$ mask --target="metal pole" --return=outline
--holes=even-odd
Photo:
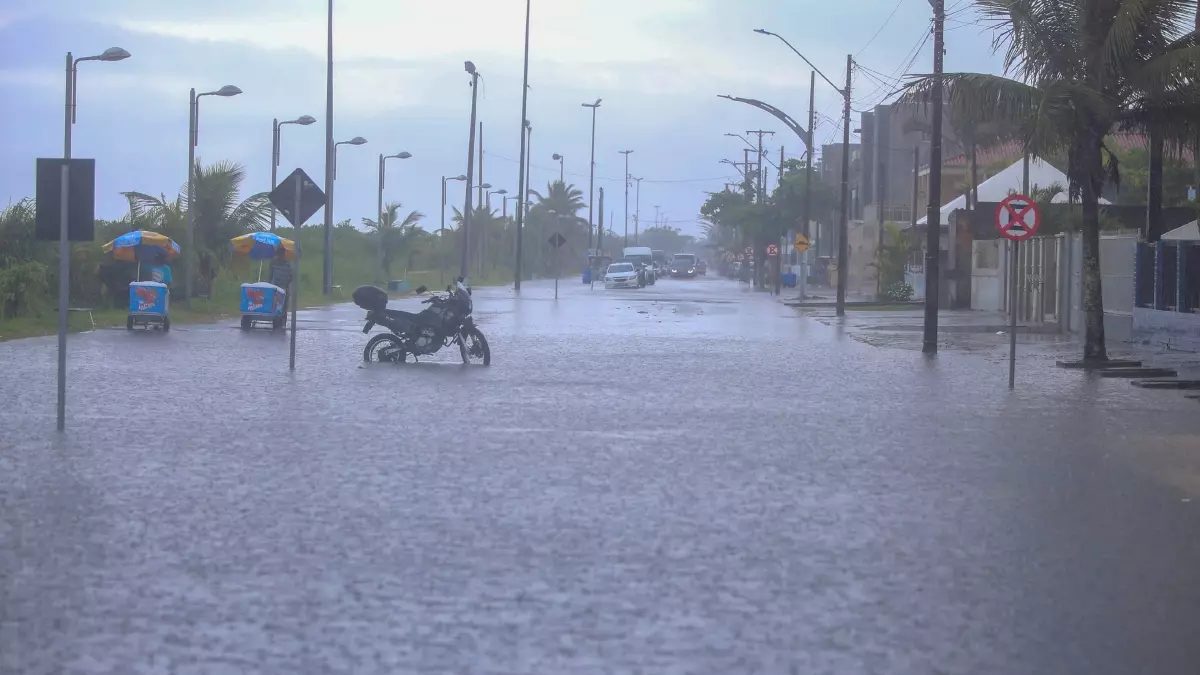
[[[628,207],[629,185],[630,178],[628,165],[629,159],[629,155],[633,150],[625,150],[620,152],[625,155],[624,199],[624,235],[623,246],[628,248],[628,230],[629,218]]]
[[[1010,389],[1015,389],[1015,367],[1018,305],[1017,299],[1019,292],[1019,257],[1020,241],[1011,241],[1010,281],[1009,288],[1009,304],[1010,316],[1009,335],[1010,339],[1009,378],[1008,385]],[[1028,196],[1029,188],[1029,156],[1027,152],[1023,157],[1023,169],[1022,194]]]
[[[280,159],[280,130],[278,118],[273,118],[272,146],[271,175],[271,188],[273,192],[277,186],[277,171]],[[272,202],[271,211],[270,231],[274,232],[276,228],[276,222],[277,210]]]
[[[469,131],[468,156],[465,189],[462,229],[460,276],[465,279],[468,274],[468,268],[470,241],[470,220],[472,204],[472,183],[474,172],[474,152],[478,83],[478,71],[471,72],[472,78],[471,86],[472,92],[472,98]]]
[[[333,0],[327,0],[327,33],[326,122],[325,185],[326,203],[324,209],[324,241],[322,287],[324,295],[332,294],[332,232],[334,212],[334,179],[335,147],[333,137],[334,80],[333,75]]]
[[[635,179],[637,183],[634,222],[634,242],[637,246],[639,239],[640,215],[640,186],[644,177],[640,177]]]
[[[447,178],[443,175],[441,185],[442,189],[441,194],[441,212],[439,232],[440,248],[445,247],[445,216],[447,197]],[[442,249],[439,258],[439,286],[445,286],[444,276],[445,268],[444,249]]]
[[[927,214],[927,230],[925,272],[925,314],[924,318],[923,353],[936,354],[937,348],[940,260],[940,230],[942,142],[943,50],[944,0],[934,0],[934,80],[931,93],[932,117],[932,128],[929,164],[929,180],[930,184]]]
[[[915,228],[917,219],[919,195],[919,141],[914,147],[913,152],[912,197],[910,213],[910,227]]]
[[[185,248],[183,252],[184,268],[184,288],[185,292],[184,303],[188,307],[193,294],[193,279],[194,275],[193,262],[195,258],[194,249],[194,222],[195,218],[194,197],[195,152],[197,140],[198,114],[198,98],[193,87],[190,91],[189,110],[189,131],[188,154],[186,238]]]
[[[518,202],[515,209],[516,247],[514,273],[514,290],[519,292],[521,288],[523,260],[523,231],[527,184],[529,177],[526,163],[529,157],[531,141],[531,128],[526,136],[529,59],[531,11],[531,0],[526,0],[525,36],[523,66],[521,122],[520,126],[521,142],[517,192]],[[507,197],[504,198],[504,209],[506,212]]]
[[[877,165],[875,175],[876,184],[875,197],[877,209],[878,233],[877,240],[876,263],[877,278],[876,283],[876,298],[881,297],[883,286],[883,259],[885,239],[885,222],[884,207],[887,191],[887,183],[885,179],[885,174],[887,162],[885,162],[882,128],[882,115],[877,114],[875,118],[874,129]],[[890,144],[886,151],[890,152]]]
[[[564,157],[560,155],[560,182],[565,184],[564,163]]]
[[[813,164],[815,156],[813,124],[815,119],[815,71],[810,71],[810,92],[806,143],[808,152],[805,167],[806,173],[805,177],[802,231],[806,236],[810,236],[811,208],[811,195]]]
[[[383,200],[383,196],[385,180],[385,160],[384,156],[381,152],[379,155],[378,176],[377,203],[376,216],[377,214],[377,232],[379,236],[379,259],[380,271],[386,276],[388,276],[383,264],[385,254],[384,249],[385,244],[384,239],[385,235],[384,231]],[[385,278],[385,284],[389,280]]]
[[[484,182],[484,138],[483,134],[484,130],[482,120],[478,124],[478,193],[477,203],[484,204],[485,200],[483,184]]]
[[[589,248],[593,248],[593,228],[594,222],[593,211],[594,189],[595,153],[595,139],[596,117],[597,107],[592,107],[592,113],[591,150],[589,172]],[[596,248],[599,247],[597,243]]]
[[[604,189],[602,186],[599,191],[599,217],[596,242],[597,254],[602,249],[603,245],[604,225],[605,221],[603,212],[604,208]]]
[[[289,369],[295,371],[298,300],[298,293],[300,273],[300,265],[302,252],[299,243],[299,233],[303,223],[295,223],[296,241],[294,267],[288,290],[291,309],[291,322],[289,354]],[[295,184],[295,189],[293,214],[298,218],[300,213],[301,205],[302,185],[304,181],[298,180]]]
[[[68,325],[70,247],[68,238],[69,206],[69,190],[72,131],[72,113],[74,74],[74,64],[72,52],[67,52],[65,59],[65,108],[64,131],[64,161],[61,169],[60,204],[58,286],[57,393],[56,423],[58,432],[64,431],[65,427],[67,331]]]
[[[848,54],[846,66],[846,80],[844,92],[842,160],[841,173],[841,209],[838,242],[838,258],[836,308],[836,315],[840,317],[845,315],[845,298],[848,275],[849,168],[850,160],[849,144],[850,130],[852,72],[853,56]]]

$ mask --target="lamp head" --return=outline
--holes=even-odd
[[[366,139],[360,136],[357,136],[346,142],[345,143],[353,145],[362,145],[368,142]]]
[[[293,123],[306,126],[315,123],[316,119],[313,117],[308,115],[304,115],[294,120],[293,119]]]
[[[215,92],[213,94],[224,97],[229,97],[238,95],[244,93],[239,87],[232,85],[225,85]]]
[[[558,153],[554,153],[552,156],[553,161],[554,160],[562,160],[563,156],[562,155]]]
[[[132,55],[126,50],[119,47],[112,47],[107,49],[99,56],[97,60],[104,61],[119,61],[130,57]]]
[[[477,72],[475,66],[472,61],[468,60],[469,61],[465,61],[464,66],[465,71],[470,74],[474,74]]]

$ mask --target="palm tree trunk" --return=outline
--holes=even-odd
[[[1105,338],[1099,242],[1099,187],[1102,183],[1103,173],[1100,152],[1100,139],[1085,131],[1083,141],[1077,145],[1080,172],[1082,219],[1082,295],[1085,330],[1084,361],[1107,361]]]
[[[1146,225],[1143,232],[1145,241],[1150,242],[1158,241],[1163,233],[1162,209],[1163,203],[1163,180],[1164,140],[1161,128],[1156,124],[1151,124],[1149,128],[1148,141],[1149,159],[1147,193]]]

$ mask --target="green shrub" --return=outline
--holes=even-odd
[[[911,300],[915,292],[912,286],[903,282],[894,282],[885,287],[882,294],[883,300],[902,302],[907,302]]]
[[[37,313],[41,310],[38,301],[49,297],[49,277],[46,265],[35,261],[27,261],[0,268],[0,319]]]

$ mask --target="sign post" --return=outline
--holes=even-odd
[[[276,208],[294,226],[295,248],[295,268],[287,291],[291,304],[291,323],[289,357],[289,369],[294,371],[295,367],[298,302],[298,292],[302,254],[300,243],[300,234],[302,226],[316,211],[326,204],[326,197],[324,193],[302,169],[297,168],[269,194],[269,199]]]
[[[1019,243],[1035,235],[1040,225],[1041,217],[1040,210],[1036,202],[1027,196],[1020,194],[1013,194],[1001,201],[996,208],[994,221],[1000,235],[1012,242],[1011,248],[1009,301],[1010,321],[1009,389],[1015,388],[1015,364],[1017,323],[1018,263]]]
[[[561,248],[567,241],[560,233],[556,232],[548,238],[548,242],[555,250],[555,279],[554,283],[555,293],[555,299],[558,300],[558,289],[559,277],[561,274],[560,266],[561,258]]]

